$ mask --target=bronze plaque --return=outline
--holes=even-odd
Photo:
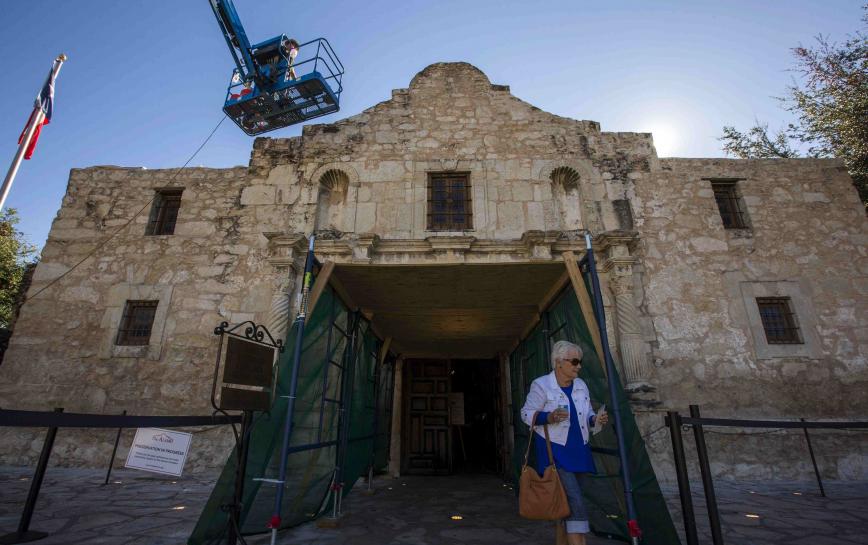
[[[229,336],[227,340],[226,355],[224,366],[223,383],[260,387],[270,390],[272,386],[274,357],[276,348],[236,337]]]
[[[258,391],[225,387],[224,385],[221,389],[219,405],[221,409],[228,410],[250,410],[266,412],[270,410],[270,393],[267,391]]]

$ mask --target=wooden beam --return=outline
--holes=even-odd
[[[325,287],[328,283],[333,271],[335,267],[335,263],[327,260],[321,267],[310,293],[307,312],[305,319],[305,324],[309,321]]]
[[[604,375],[608,379],[604,354],[598,325],[593,310],[593,306],[578,266],[575,255],[572,251],[567,251],[562,254],[574,291],[576,295],[584,318],[590,333],[595,350],[597,353]]]
[[[358,309],[358,307],[353,300],[339,279],[337,274],[332,274],[330,280],[331,285],[335,292],[347,307],[349,311],[354,311]]]
[[[570,276],[569,271],[565,271],[543,298],[537,306],[537,312],[533,313],[532,317],[528,323],[524,328],[516,341],[512,345],[506,354],[511,354],[521,342],[533,329],[539,322],[541,318],[541,313],[545,311],[556,297],[558,296],[564,287],[570,280]]]
[[[378,365],[382,365],[389,351],[390,346],[392,341],[392,337],[386,337],[381,348],[380,353],[378,359]]]
[[[541,317],[540,314],[535,314],[525,327],[521,333],[519,337],[519,343],[529,335],[534,328],[540,321]]]
[[[570,280],[569,270],[565,270],[561,276],[544,297],[538,306],[538,310],[540,313],[545,311],[550,306],[552,302],[561,292],[561,291]]]

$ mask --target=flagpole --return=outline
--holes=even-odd
[[[19,145],[17,152],[3,182],[2,189],[0,189],[0,211],[2,211],[6,199],[11,189],[12,184],[20,166],[22,160],[36,130],[42,122],[45,115],[41,108],[38,104],[34,106],[34,115],[31,115],[30,124],[26,129],[24,137]],[[63,63],[68,57],[64,54],[60,54],[55,61],[52,71],[49,75],[49,81],[53,80],[58,74]]]

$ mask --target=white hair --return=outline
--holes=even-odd
[[[583,355],[582,349],[574,343],[564,340],[562,340],[555,343],[552,349],[551,356],[551,365],[554,370],[557,359],[562,358],[564,354],[571,350],[577,351],[579,359],[582,359]]]

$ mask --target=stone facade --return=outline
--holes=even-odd
[[[217,342],[211,332],[220,321],[265,323],[280,337],[292,316],[306,232],[319,232],[318,258],[348,264],[460,264],[558,262],[566,251],[582,252],[584,229],[594,233],[607,308],[609,337],[662,478],[670,474],[668,437],[659,429],[663,409],[684,410],[692,402],[716,416],[865,419],[868,414],[866,239],[868,224],[851,182],[839,161],[825,160],[658,159],[650,134],[602,132],[598,123],[557,117],[519,100],[468,63],[431,64],[389,99],[355,116],[331,124],[307,125],[299,139],[256,138],[248,168],[163,170],[105,167],[74,169],[0,372],[0,405],[28,410],[64,406],[67,411],[150,414],[205,414]],[[772,433],[769,438],[715,436],[711,440],[721,457],[714,470],[723,476],[798,476],[808,458],[789,455],[801,436]],[[469,173],[473,229],[451,232],[427,230],[428,178],[430,172]],[[854,436],[818,433],[827,475],[868,477],[868,444]],[[804,342],[791,345],[767,345],[754,298],[791,297]],[[150,344],[141,348],[114,344],[125,300],[159,300]],[[145,236],[148,211],[156,189],[183,188],[175,235]],[[724,229],[711,186],[712,180],[735,180],[750,225],[746,230]],[[60,438],[60,463],[91,464],[108,457],[111,437],[93,433],[85,441]],[[26,463],[38,454],[39,442],[29,430],[3,431],[0,454],[5,462]],[[201,432],[218,447],[193,458],[194,468],[211,467],[223,458],[230,438],[220,430]],[[72,268],[102,242],[94,256]]]

